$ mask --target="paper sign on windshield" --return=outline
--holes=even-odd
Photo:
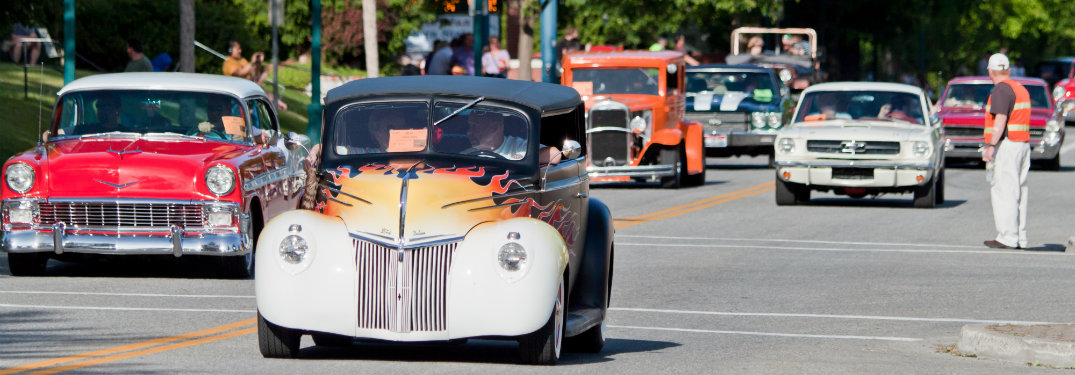
[[[585,81],[581,81],[579,82],[572,82],[572,87],[578,92],[580,96],[591,96],[593,93],[593,82]]]
[[[412,152],[424,150],[426,146],[428,132],[424,129],[392,129],[389,134],[389,142],[386,152]]]
[[[233,116],[221,116],[222,122],[225,128],[225,132],[230,135],[234,135],[240,137],[245,136],[244,126],[244,122],[241,117]]]

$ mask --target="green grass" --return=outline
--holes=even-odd
[[[38,123],[40,117],[42,131],[49,126],[56,93],[63,85],[63,73],[47,67],[42,72],[40,68],[31,68],[27,75],[28,98],[24,98],[24,84],[23,67],[9,62],[0,62],[0,156],[5,160],[18,153],[33,147],[39,136]],[[292,131],[304,135],[308,120],[307,109],[310,99],[302,91],[294,89],[285,89],[281,99],[289,106],[288,111],[280,113],[281,128],[284,132]],[[76,79],[97,73],[93,71],[76,70]],[[263,85],[264,90],[271,93],[271,85]]]

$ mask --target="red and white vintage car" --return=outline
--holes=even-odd
[[[12,275],[37,275],[45,273],[48,258],[65,259],[80,254],[154,254],[223,256],[221,262],[227,277],[248,277],[253,269],[253,240],[268,219],[297,205],[305,175],[301,167],[302,149],[295,134],[281,135],[273,105],[260,87],[247,80],[216,75],[173,73],[128,73],[96,75],[77,80],[60,89],[49,129],[43,135],[44,142],[9,159],[4,165],[2,193],[3,245]]]
[[[938,114],[943,124],[946,137],[946,159],[957,159],[980,160],[981,156],[980,148],[984,145],[984,121],[985,106],[994,85],[987,76],[959,77],[950,80],[938,104]],[[1059,151],[1065,135],[1062,120],[1058,115],[1049,96],[1047,83],[1041,79],[1016,77],[1014,80],[1026,87],[1030,96],[1032,108],[1030,131],[1031,159],[1042,163],[1045,168],[1054,170],[1059,169],[1060,155]]]

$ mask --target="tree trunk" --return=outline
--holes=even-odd
[[[194,59],[195,13],[195,0],[179,0],[180,14],[180,28],[179,43],[180,45],[178,67],[180,72],[194,72]]]
[[[518,51],[517,55],[519,63],[518,78],[520,80],[529,81],[533,80],[532,76],[531,61],[533,53],[533,17],[530,13],[534,7],[535,0],[512,0],[516,3],[510,6],[519,11],[519,20],[518,24],[519,32]]]
[[[367,73],[367,77],[372,78],[379,76],[379,61],[377,41],[376,6],[376,0],[362,0],[363,23],[364,49]]]

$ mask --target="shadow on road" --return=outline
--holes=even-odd
[[[351,346],[339,347],[329,347],[311,346],[300,350],[299,358],[305,360],[365,360],[421,362],[456,362],[502,364],[519,364],[518,345],[513,341],[481,340],[470,340],[465,344],[454,344],[450,343],[438,344],[372,343],[357,343]],[[619,354],[656,351],[681,345],[671,342],[609,338],[600,354],[562,352],[558,365],[572,365],[598,363],[612,361],[611,356]]]
[[[1066,252],[1066,245],[1060,244],[1043,244],[1045,245],[1022,249],[1025,251],[1030,251],[1051,252]]]
[[[202,256],[184,256],[179,258],[169,255],[99,255],[69,254],[64,260],[50,259],[47,264],[46,277],[66,276],[71,277],[98,277],[141,278],[150,277],[159,278],[204,279],[223,278],[221,263],[224,257]],[[0,275],[11,275],[6,253],[0,256]]]
[[[871,208],[888,208],[919,209],[914,207],[912,199],[901,199],[895,198],[891,199],[877,198],[879,199],[863,198],[859,199],[842,197],[827,197],[823,198],[813,198],[807,203],[799,203],[799,205],[808,206],[854,207]],[[958,207],[967,202],[966,200],[959,200],[947,199],[944,203],[937,205],[935,209],[946,209]]]

